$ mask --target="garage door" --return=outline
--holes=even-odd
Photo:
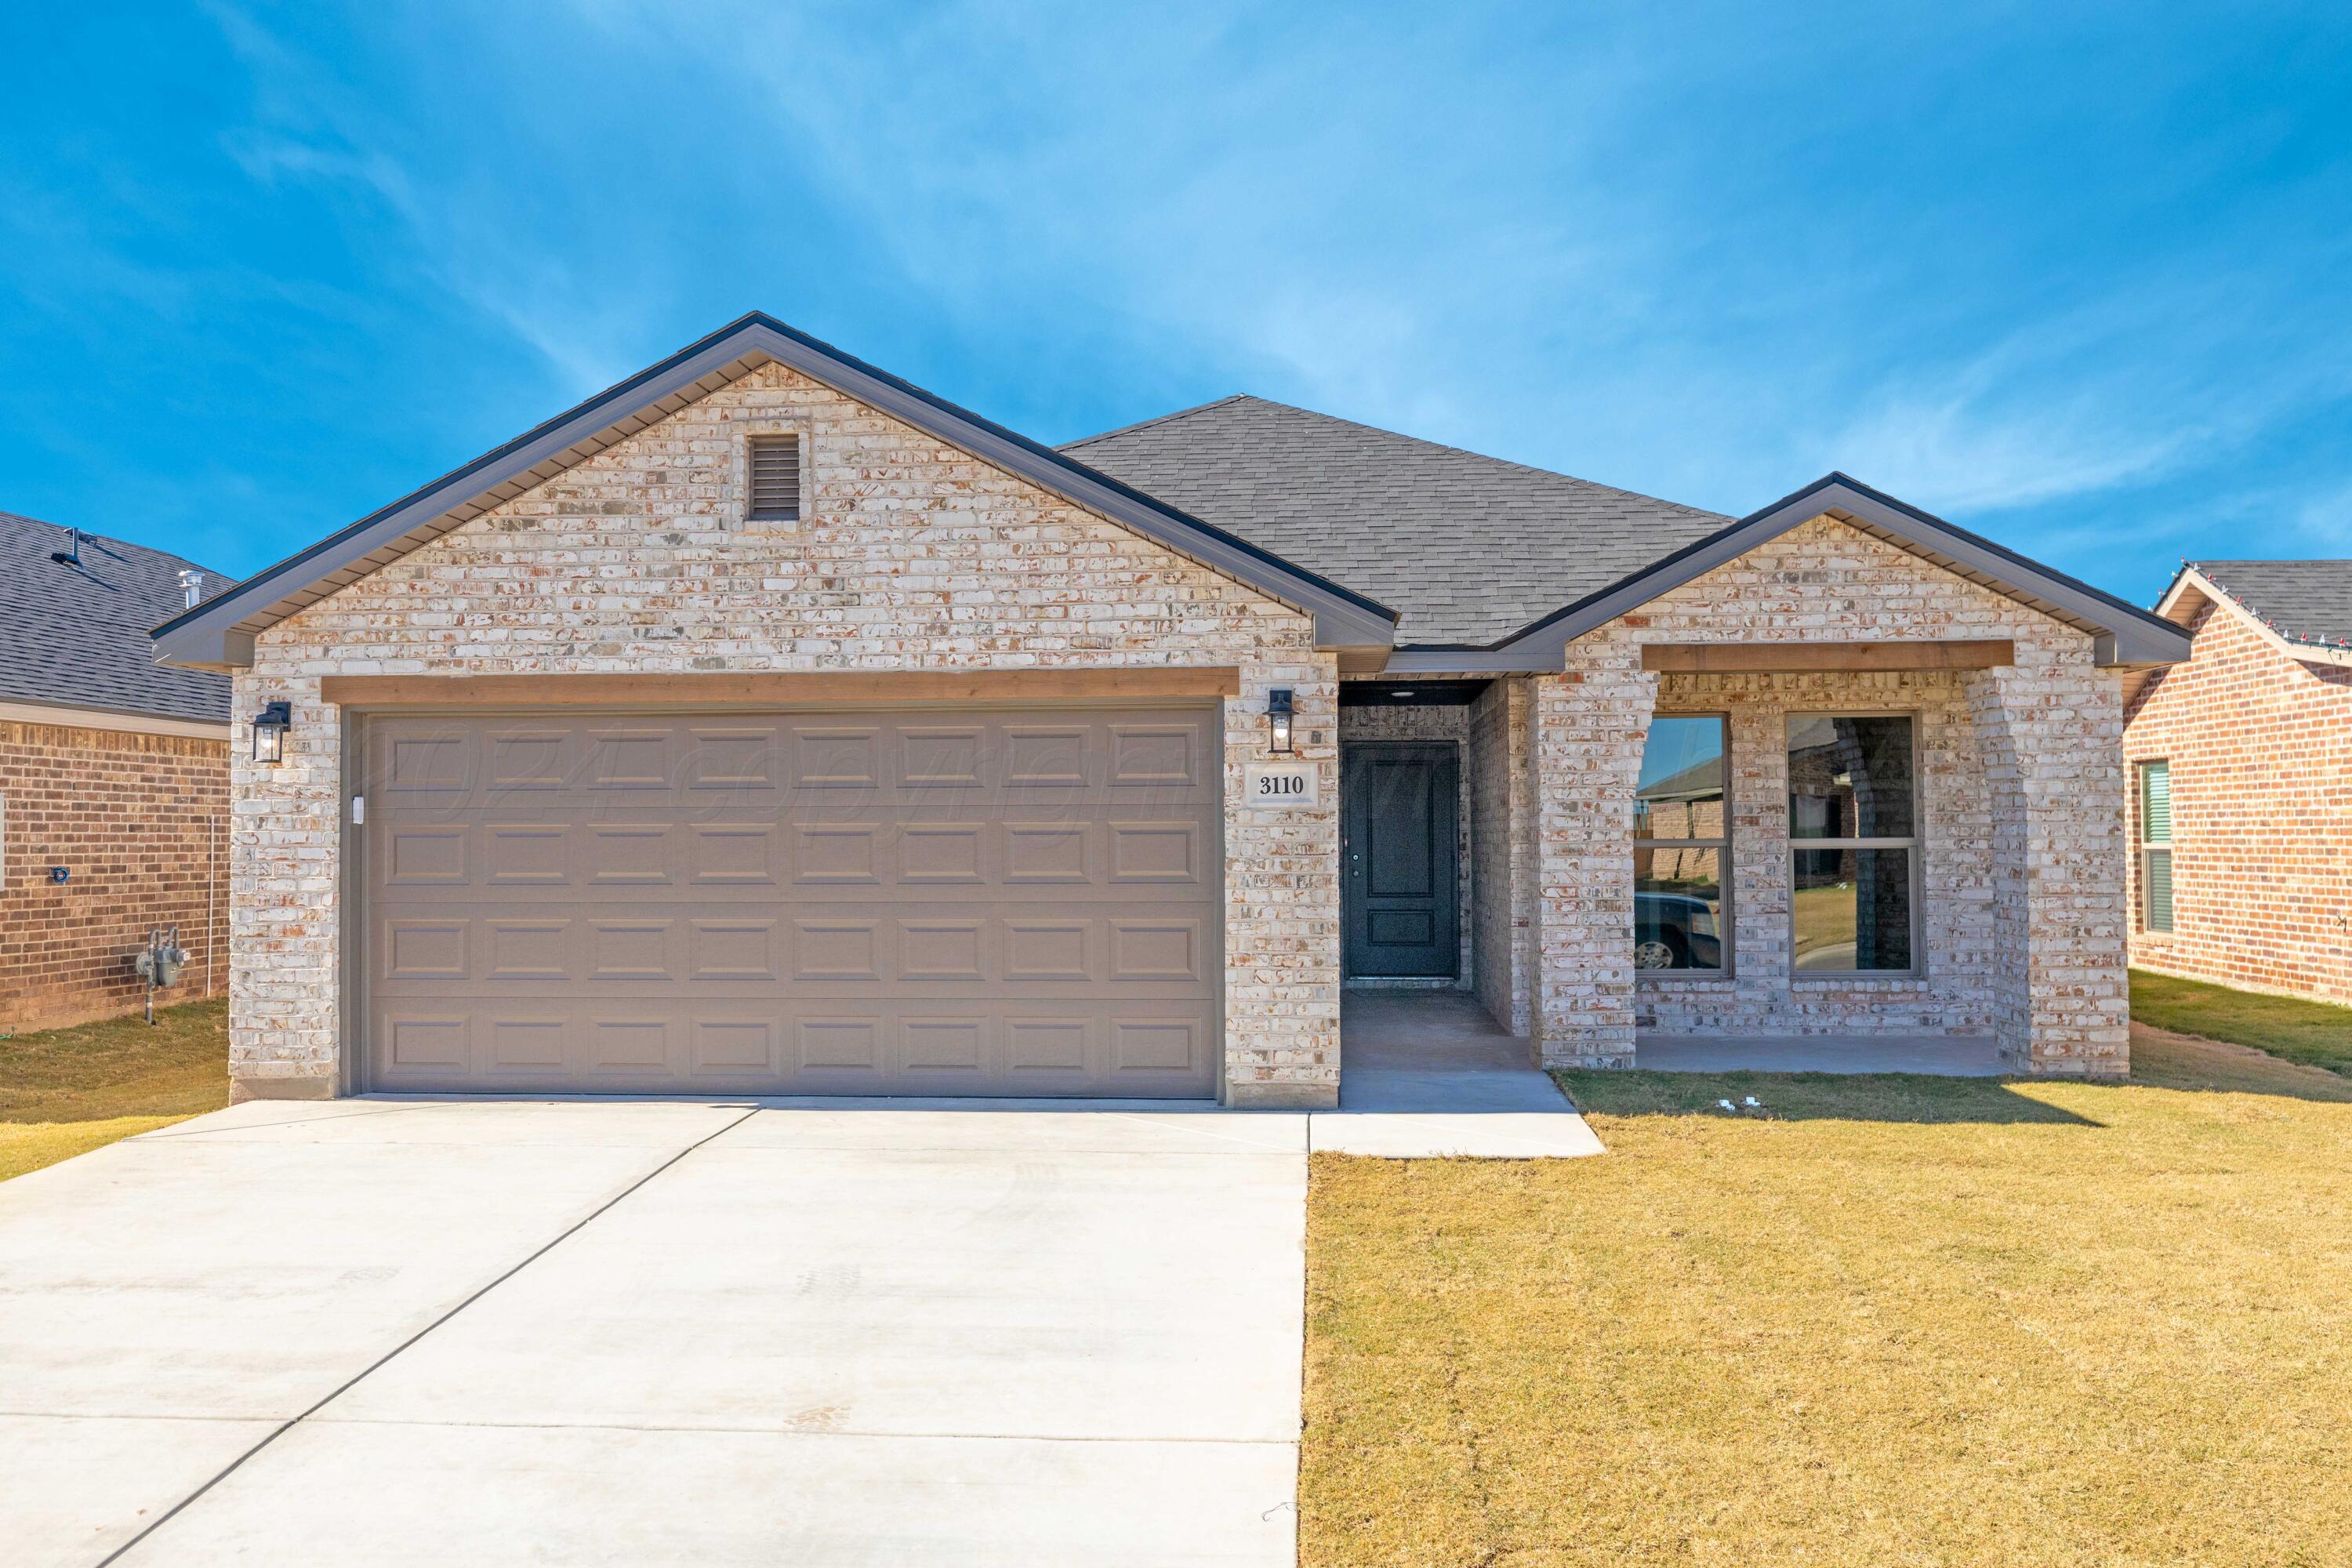
[[[1222,735],[1214,708],[1071,710],[372,716],[360,727],[364,1087],[383,1090],[1202,1096],[1213,1094],[1220,1039]]]

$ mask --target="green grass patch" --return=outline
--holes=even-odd
[[[2352,1074],[2352,1007],[2252,993],[2134,969],[2130,974],[2132,1018],[2155,1028],[2253,1047],[2284,1058],[2344,1074]]]
[[[228,1103],[226,1000],[217,999],[158,1010],[154,1026],[137,1016],[0,1038],[0,1179],[6,1179],[124,1138],[219,1108]]]

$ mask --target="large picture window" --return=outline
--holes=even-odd
[[[2144,762],[2139,767],[2142,913],[2144,930],[2167,933],[2174,930],[2171,834],[2172,817],[2168,759]]]
[[[1634,957],[1637,969],[1721,972],[1726,968],[1728,927],[1726,875],[1729,848],[1727,784],[1727,721],[1720,716],[1654,718],[1648,732],[1636,791],[1634,816]]]
[[[1918,821],[1913,720],[1901,716],[1791,715],[1787,722],[1792,902],[1792,964],[1800,972],[1907,972],[1915,968]]]

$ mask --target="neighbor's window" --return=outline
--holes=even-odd
[[[1793,715],[1787,721],[1794,968],[1800,972],[1904,972],[1915,968],[1916,886],[1919,839],[1913,721],[1907,717]]]
[[[1649,728],[1636,791],[1634,813],[1634,956],[1637,969],[1721,971],[1725,968],[1727,906],[1725,891],[1728,846],[1727,803],[1727,721],[1721,716],[1654,718]]]
[[[2171,809],[2168,760],[2153,760],[2139,764],[2141,876],[2143,893],[2142,911],[2145,930],[2168,933],[2174,930],[2172,885]]]
[[[800,442],[797,434],[751,436],[749,439],[749,519],[755,521],[795,521],[799,518],[801,492]]]

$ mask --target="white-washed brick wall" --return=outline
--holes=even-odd
[[[339,1080],[341,723],[320,697],[321,678],[340,674],[1002,669],[1238,665],[1242,693],[1226,704],[1225,1061],[1232,1094],[1255,1103],[1328,1103],[1338,1079],[1337,673],[1334,657],[1314,650],[1310,617],[798,375],[772,364],[714,394],[262,634],[253,669],[236,681],[240,716],[278,697],[295,704],[285,763],[236,765],[233,876],[232,1072],[241,1080]],[[808,515],[799,525],[743,527],[736,483],[739,431],[749,425],[804,432]],[[1319,763],[1321,809],[1260,813],[1241,805],[1242,768],[1265,750],[1265,691],[1294,689],[1302,757]]]
[[[1533,710],[1532,682],[1520,677],[1496,679],[1470,710],[1475,906],[1472,912],[1473,971],[1479,1000],[1492,1016],[1517,1036],[1531,1033],[1535,879],[1535,788],[1529,749]]]
[[[2126,1070],[2119,687],[2094,665],[2090,637],[1832,519],[1816,519],[1570,644],[1565,675],[1538,680],[1537,748],[1541,830],[1539,1034],[1547,1061],[1622,1065],[1632,1059],[1637,1016],[1665,1029],[1801,1032],[1992,1030],[2008,1057],[2040,1071],[2112,1074]],[[1784,711],[1793,705],[1815,709],[1909,709],[1922,718],[1924,870],[1928,885],[1920,977],[1896,980],[1796,979],[1788,969]],[[1643,732],[1653,709],[1733,712],[1735,963],[1734,980],[1635,979],[1631,967],[1631,818]],[[1642,643],[2011,638],[2016,667],[1973,676],[1656,677],[1640,670]]]

